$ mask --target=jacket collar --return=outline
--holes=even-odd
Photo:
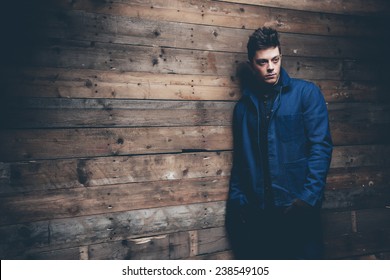
[[[274,86],[273,86],[276,91],[278,92],[283,92],[283,89],[287,88],[290,84],[291,83],[291,79],[287,72],[286,72],[284,68],[281,68],[280,78],[279,79],[278,83]],[[248,97],[253,96],[257,98],[257,90],[254,89],[254,82],[255,82],[252,78],[252,82],[245,86],[243,90],[243,96],[247,96]]]

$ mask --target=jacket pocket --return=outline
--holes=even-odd
[[[280,139],[284,142],[288,142],[296,140],[303,136],[304,136],[304,130],[303,115],[301,114],[295,114],[293,115],[282,115],[278,116],[277,124],[278,126],[278,132]]]
[[[293,162],[285,163],[285,168],[288,185],[290,192],[296,197],[303,192],[305,182],[306,181],[307,171],[308,166],[307,165],[307,158],[303,158]]]

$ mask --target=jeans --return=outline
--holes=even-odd
[[[227,215],[227,229],[234,254],[237,259],[273,259],[278,260],[301,259],[323,259],[323,246],[320,209],[311,207],[298,207],[294,206],[289,208],[279,207],[264,210],[245,208],[239,209],[229,209]]]

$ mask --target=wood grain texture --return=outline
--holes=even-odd
[[[129,17],[136,17],[161,21],[190,23],[215,26],[222,26],[245,29],[255,29],[264,25],[268,25],[283,31],[295,33],[303,33],[329,35],[356,35],[371,36],[373,31],[370,25],[375,23],[369,17],[363,18],[353,15],[340,15],[339,12],[346,10],[334,5],[329,5],[335,12],[327,13],[319,8],[320,3],[311,1],[309,5],[317,5],[316,14],[311,10],[295,9],[300,6],[285,2],[274,4],[268,4],[263,1],[259,6],[257,2],[252,5],[245,5],[248,3],[237,1],[212,1],[202,0],[195,2],[184,0],[167,2],[163,0],[145,1],[116,1],[96,3],[90,0],[84,0],[70,3],[66,1],[56,2],[54,8],[92,12],[100,14],[117,15]],[[371,8],[376,9],[382,12],[390,9],[385,4],[378,1]],[[368,11],[367,5],[358,7],[352,0],[349,5],[356,5],[347,11],[361,10]],[[282,5],[289,5],[287,9]]]
[[[272,6],[281,7],[289,9],[309,11],[324,12],[329,13],[352,14],[372,14],[381,13],[385,14],[389,13],[389,8],[386,4],[385,1],[379,0],[370,1],[369,5],[367,5],[367,2],[362,0],[349,0],[335,1],[317,1],[313,0],[303,1],[296,0],[287,2],[282,0],[276,0],[278,1],[271,0],[261,1],[261,2],[254,0],[222,0],[229,2],[257,5]]]
[[[194,126],[172,127],[144,127],[122,128],[105,128],[51,129],[41,129],[5,130],[0,131],[0,140],[3,144],[0,148],[0,158],[4,161],[36,160],[62,158],[86,158],[107,156],[165,153],[176,153],[190,151],[218,151],[231,150],[233,141],[231,127],[227,126]],[[390,134],[387,129],[388,123],[375,123],[338,122],[334,121],[330,123],[333,144],[338,145],[354,145],[387,144],[390,140]]]
[[[390,10],[387,1],[374,0],[369,3],[359,0],[328,1],[176,0],[127,1],[60,0],[24,5],[17,2],[3,7],[6,14],[3,59],[6,63],[0,67],[0,243],[0,258],[8,259],[234,259],[225,230],[225,211],[232,157],[231,119],[234,106],[241,96],[241,84],[249,75],[245,44],[253,30],[265,24],[280,31],[284,67],[292,77],[312,81],[320,87],[328,104],[331,131],[335,146],[324,198],[324,231],[327,259],[387,258],[390,250],[388,211],[389,201],[390,116],[387,77],[386,20]],[[19,18],[18,25],[11,26],[15,18]]]
[[[119,72],[88,69],[82,69],[72,70],[60,68],[50,68],[30,67],[15,71],[1,71],[2,75],[8,77],[4,92],[6,96],[31,97],[73,98],[143,99],[152,100],[238,100],[241,96],[238,77],[232,76],[201,76],[173,74],[164,74],[140,72]],[[388,100],[385,89],[378,83],[366,81],[342,81],[321,79],[312,81],[320,87],[327,101],[331,103],[366,102],[376,103]]]
[[[225,201],[196,204],[128,211],[92,216],[85,216],[36,222],[0,227],[0,233],[1,241],[0,246],[1,258],[11,258],[19,255],[23,255],[23,252],[35,249],[48,250],[59,249],[91,244],[97,241],[101,243],[158,234],[158,235],[172,232],[185,231],[212,227],[221,227],[224,223],[224,209]]]

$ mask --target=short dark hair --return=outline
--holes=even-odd
[[[248,58],[251,63],[255,55],[256,51],[261,50],[267,49],[273,47],[278,47],[280,52],[281,52],[281,48],[279,40],[279,36],[278,32],[274,29],[267,27],[261,27],[254,31],[252,35],[250,36],[247,44]]]

